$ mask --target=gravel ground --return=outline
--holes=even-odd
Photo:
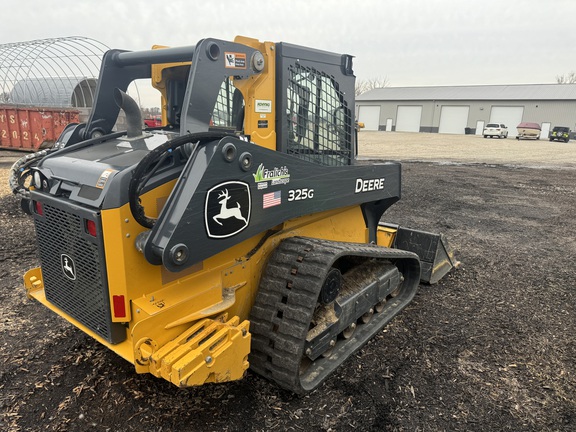
[[[576,168],[576,142],[572,141],[566,143],[544,140],[517,140],[513,138],[501,139],[470,135],[430,134],[391,132],[380,132],[360,131],[359,136],[359,154],[365,158],[380,158],[384,157],[391,160],[412,161],[478,163],[541,168],[566,167]]]
[[[19,431],[489,431],[576,431],[576,292],[574,288],[576,249],[576,217],[576,143],[487,139],[474,136],[361,132],[359,149],[364,163],[394,158],[403,162],[403,198],[384,215],[385,221],[434,232],[443,232],[457,251],[462,266],[434,286],[422,285],[413,302],[384,330],[365,345],[316,391],[299,398],[249,372],[242,381],[182,390],[149,375],[136,375],[132,366],[36,302],[26,299],[20,276],[37,262],[32,222],[20,210],[18,201],[7,192],[7,170],[21,153],[0,152],[0,430]]]

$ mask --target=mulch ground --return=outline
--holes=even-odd
[[[385,216],[385,221],[435,232],[443,232],[457,251],[462,266],[435,286],[422,285],[414,301],[386,328],[344,364],[326,383],[306,397],[297,397],[250,373],[241,381],[184,390],[148,375],[135,375],[133,367],[36,302],[27,299],[20,279],[24,271],[38,264],[32,221],[20,211],[18,202],[10,195],[0,196],[0,429],[8,431],[349,431],[576,431],[576,293],[574,280],[576,252],[576,172],[572,169],[538,169],[480,165],[405,163],[403,173],[403,198]],[[0,171],[10,166],[0,162]]]

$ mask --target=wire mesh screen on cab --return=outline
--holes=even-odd
[[[240,91],[235,87],[232,79],[228,77],[223,80],[213,111],[211,121],[211,127],[231,129],[231,131],[242,131],[242,125],[244,114],[244,100]]]
[[[298,64],[288,66],[288,79],[286,113],[286,119],[288,126],[288,135],[287,152],[302,159],[324,165],[334,166],[349,165],[353,157],[352,144],[352,125],[350,109],[346,105],[343,95],[338,88],[338,84],[333,77],[309,67],[304,67]]]

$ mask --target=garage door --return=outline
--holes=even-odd
[[[396,131],[413,132],[420,132],[421,117],[422,111],[422,106],[398,106],[397,112],[396,127]]]
[[[358,121],[365,124],[365,130],[379,130],[380,106],[359,106]]]
[[[522,106],[493,106],[491,110],[490,123],[501,123],[505,124],[508,128],[509,134],[508,136],[514,137],[517,135],[517,131],[516,126],[522,122],[524,107]]]
[[[469,107],[467,106],[442,106],[439,127],[439,133],[454,134],[464,134],[468,123]]]

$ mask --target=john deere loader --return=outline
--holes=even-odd
[[[411,301],[421,280],[434,283],[453,267],[453,255],[442,236],[381,223],[382,214],[401,197],[401,166],[397,163],[357,165],[352,57],[284,43],[271,43],[238,36],[233,42],[206,38],[191,46],[134,52],[111,49],[103,58],[94,107],[87,123],[68,126],[55,147],[15,173],[32,181],[22,205],[34,218],[41,267],[28,271],[24,277],[28,294],[134,365],[137,373],[149,373],[183,387],[242,379],[248,368],[286,389],[300,394],[313,390]],[[144,128],[138,104],[125,93],[133,81],[148,78],[161,95],[163,118],[162,127]],[[121,109],[126,117],[125,131],[114,127]]]

